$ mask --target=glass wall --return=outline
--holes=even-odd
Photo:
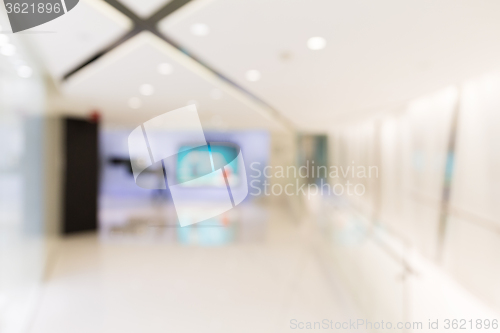
[[[44,127],[43,113],[45,105],[43,81],[32,61],[25,56],[26,51],[23,45],[22,36],[4,32],[0,34],[0,331],[4,333],[23,332],[28,328],[31,316],[36,307],[46,260],[45,242],[44,179],[43,175],[45,170],[43,166],[44,148],[43,135]],[[9,25],[0,18],[1,32]]]

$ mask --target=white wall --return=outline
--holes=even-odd
[[[339,271],[368,317],[373,320],[423,320],[426,326],[428,318],[493,318],[500,313],[500,207],[500,111],[500,73],[495,73],[413,100],[400,110],[371,119],[336,127],[330,134],[330,165],[376,165],[379,169],[379,178],[353,180],[367,185],[366,196],[331,198],[333,204],[324,212],[329,215],[330,225],[323,229]],[[333,180],[338,183],[352,178],[348,175],[345,179]],[[451,187],[450,197],[445,191]]]
[[[490,304],[500,309],[500,161],[500,73],[493,73],[465,83],[462,88],[460,112],[457,131],[457,143],[455,167],[452,183],[450,218],[447,224],[445,266],[450,273],[471,290]]]

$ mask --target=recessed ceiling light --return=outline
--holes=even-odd
[[[158,72],[163,75],[168,75],[172,73],[173,69],[172,65],[168,63],[160,63],[158,66]]]
[[[31,77],[33,71],[32,70],[29,66],[25,65],[21,65],[23,66],[19,66],[17,70],[18,75],[23,78],[27,78]]]
[[[193,24],[190,29],[191,33],[196,36],[205,36],[209,33],[210,29],[209,28],[206,24],[200,23],[195,23],[197,24]]]
[[[136,97],[133,97],[129,99],[128,104],[130,108],[134,109],[138,109],[142,106],[142,102],[140,98]]]
[[[261,79],[261,73],[257,70],[248,70],[245,75],[245,76],[248,81],[255,82]]]
[[[210,97],[215,100],[217,100],[221,99],[223,94],[222,91],[216,88],[212,89],[210,93]]]
[[[326,40],[322,37],[312,37],[308,39],[307,43],[307,47],[312,50],[320,50],[325,48],[326,44]]]
[[[142,85],[141,85],[139,90],[142,95],[146,96],[150,96],[154,94],[154,87],[150,84],[144,84]]]
[[[6,44],[0,47],[0,53],[6,56],[13,56],[15,53],[16,49],[14,45],[10,44]]]

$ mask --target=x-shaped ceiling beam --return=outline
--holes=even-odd
[[[178,9],[190,2],[192,0],[172,0],[157,11],[147,19],[143,19],[136,15],[134,12],[117,0],[103,0],[127,17],[133,22],[133,28],[120,38],[88,59],[84,62],[63,76],[63,80],[66,80],[88,65],[94,62],[103,56],[135,36],[144,31],[149,31],[171,45],[175,47],[223,80],[234,88],[255,101],[267,110],[268,115],[272,117],[290,130],[294,131],[294,126],[276,110],[266,103],[231,80],[216,71],[204,62],[158,31],[157,26],[158,22],[166,17]]]
[[[143,19],[136,15],[134,12],[117,0],[105,0],[106,2],[131,20],[133,24],[133,28],[123,36],[105,48],[101,50],[90,58],[63,76],[63,79],[66,80],[79,71],[111,51],[138,34],[144,31],[149,31],[170,44],[178,48],[180,47],[167,38],[157,30],[157,26],[158,22],[192,0],[174,0],[166,4],[147,19]]]

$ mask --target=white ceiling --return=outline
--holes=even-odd
[[[354,116],[361,116],[372,110],[380,110],[495,68],[500,64],[500,0],[310,0],[199,0],[173,13],[160,23],[159,30],[210,65],[287,116],[302,130],[325,130],[337,121]],[[318,51],[310,51],[305,44],[313,36],[323,36],[327,42],[326,48]],[[192,24],[204,23],[211,29],[209,34],[202,37],[193,35],[190,31]],[[263,74],[260,81],[250,82],[245,79],[245,72],[255,68]]]
[[[26,32],[49,71],[61,85],[63,96],[56,101],[68,109],[87,110],[91,107],[102,109],[106,118],[118,122],[132,122],[185,105],[190,100],[198,100],[205,123],[221,123],[221,116],[225,126],[240,128],[275,127],[280,118],[273,109],[291,121],[299,130],[323,131],[345,119],[360,117],[404,103],[412,98],[500,67],[500,0],[265,0],[194,0],[160,22],[159,29],[183,48],[272,107],[271,109],[242,93],[160,39],[142,36],[130,41],[76,74],[69,82],[61,81],[61,77],[122,36],[131,28],[131,21],[101,0],[82,0],[74,9],[64,16]],[[129,98],[138,94],[138,85],[148,82],[158,87],[157,94],[147,98],[141,110],[131,110],[127,104]],[[169,0],[152,0],[142,1],[120,0],[141,16],[148,16]],[[176,71],[169,77],[160,77],[155,68],[160,60],[171,62]],[[307,48],[307,40],[314,36],[325,37],[327,44],[323,50],[312,51]],[[193,35],[191,27],[197,23],[205,24],[210,32],[204,36]],[[262,76],[258,82],[246,81],[245,74],[250,69],[260,70]],[[209,97],[212,87],[217,87],[230,97],[215,101]]]
[[[49,71],[55,78],[59,79],[124,35],[132,26],[132,22],[125,16],[101,0],[81,0],[75,8],[57,19],[26,31],[25,33],[32,41],[37,54],[46,66]]]
[[[97,109],[103,112],[106,123],[136,126],[144,121],[168,111],[196,102],[199,114],[204,128],[222,130],[263,128],[275,130],[282,128],[277,122],[270,120],[266,113],[256,105],[182,53],[152,34],[144,32],[123,44],[102,58],[71,77],[69,81],[63,85],[64,98],[58,102],[73,108],[77,105],[88,115],[89,110]],[[144,83],[154,87],[154,94],[150,96],[142,96],[139,89]],[[167,63],[173,67],[170,75],[163,75],[158,72],[158,64]],[[134,97],[141,99],[142,106],[138,109],[132,109],[129,105],[129,100]]]
[[[140,17],[145,18],[149,17],[162,7],[173,0],[118,0],[123,4],[128,7],[136,14]]]
[[[280,130],[284,129],[271,110],[244,94],[156,36],[146,33],[138,35],[79,71],[67,81],[63,80],[63,76],[76,68],[93,56],[116,41],[132,28],[132,21],[101,0],[82,0],[74,9],[62,17],[27,31],[26,35],[31,42],[34,50],[55,80],[56,90],[49,99],[50,110],[61,113],[87,116],[94,110],[101,111],[106,125],[117,125],[134,126],[157,115],[186,105],[191,102],[196,101],[202,122],[205,128],[222,130],[239,129],[261,129]],[[169,0],[144,3],[122,0],[139,14],[147,16],[145,9],[153,11],[167,3]],[[140,96],[139,87],[145,83],[151,84],[156,89],[154,96]],[[159,74],[157,68],[163,61],[173,65],[173,74],[166,76]],[[132,109],[129,105],[129,101],[132,97],[141,98],[142,105],[140,109]]]

